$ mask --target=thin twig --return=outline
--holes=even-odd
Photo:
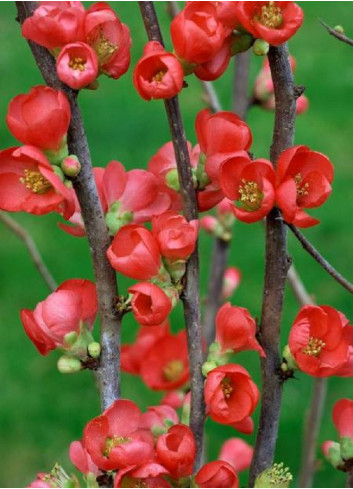
[[[283,306],[285,285],[289,264],[287,253],[287,235],[285,226],[280,217],[280,212],[275,207],[267,217],[266,224],[266,259],[262,314],[260,329],[260,342],[267,356],[261,361],[262,379],[262,399],[259,426],[250,474],[250,487],[253,487],[257,476],[272,464],[277,440],[282,394],[282,382],[277,374],[281,359],[279,351],[281,318]],[[271,160],[275,166],[281,152],[293,145],[295,117],[295,101],[293,79],[287,44],[276,47],[271,47],[268,55],[274,88],[276,104],[273,138],[270,154]]]
[[[336,30],[332,28],[322,20],[320,19],[319,18],[319,22],[326,28],[330,35],[334,36],[337,39],[351,46],[353,46],[353,39],[350,38],[345,35],[345,34],[337,32]]]
[[[18,238],[22,240],[33,262],[39,273],[42,277],[51,292],[55,291],[58,285],[52,275],[48,268],[44,262],[42,257],[30,233],[17,222],[4,212],[0,210],[0,219],[7,228],[15,234]]]
[[[251,55],[251,51],[249,50],[239,54],[234,57],[234,73],[233,96],[233,110],[242,120],[246,119],[247,112],[249,108],[249,98],[248,93],[249,81],[250,67]]]
[[[197,447],[197,453],[195,465],[195,470],[198,470],[202,458],[203,436],[205,413],[203,385],[204,381],[201,370],[203,361],[199,290],[199,265],[198,252],[197,248],[188,261],[186,269],[186,278],[184,290],[182,296],[188,343],[190,376],[191,400],[190,427],[194,434]],[[174,97],[164,102],[173,142],[179,178],[184,214],[187,220],[197,219],[198,211],[196,194],[193,184],[190,161],[185,133],[180,112],[178,97]],[[139,4],[144,23],[149,40],[155,40],[163,44],[163,40],[153,2],[140,0]]]
[[[62,90],[67,96],[71,106],[71,121],[68,133],[68,140],[69,152],[79,158],[82,168],[78,176],[72,181],[81,209],[92,257],[96,282],[101,323],[100,338],[102,349],[99,373],[102,409],[106,409],[120,394],[120,340],[121,318],[114,313],[114,303],[117,293],[117,286],[116,275],[106,256],[106,251],[110,244],[110,240],[106,225],[93,174],[90,153],[81,115],[77,102],[78,92],[70,89],[59,81],[56,72],[55,60],[48,50],[32,42],[29,42],[33,55],[46,83],[53,88]],[[19,20],[21,25],[26,18],[32,15],[37,6],[37,2],[27,1],[16,2]]]
[[[341,285],[347,290],[351,293],[353,293],[353,284],[351,283],[336,270],[319,252],[310,242],[295,226],[291,224],[287,224],[287,225],[306,251],[317,261],[326,272],[330,275]]]

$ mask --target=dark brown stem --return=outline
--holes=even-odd
[[[12,232],[20,239],[22,240],[35,266],[45,282],[51,292],[55,291],[57,284],[51,273],[48,268],[44,262],[42,257],[32,237],[29,232],[25,229],[17,222],[5,213],[1,211],[0,214],[0,219],[7,228]]]
[[[318,251],[302,233],[294,226],[288,223],[287,225],[306,251],[317,261],[326,272],[330,275],[341,285],[347,290],[351,293],[353,293],[353,284],[351,283],[336,270]]]
[[[347,473],[346,486],[348,488],[352,488],[353,486],[353,471],[351,471]]]
[[[261,361],[262,379],[262,396],[259,426],[250,474],[250,487],[253,487],[256,477],[273,463],[278,431],[282,394],[282,382],[277,374],[281,359],[279,350],[280,342],[280,329],[284,297],[285,284],[289,265],[287,254],[287,242],[286,229],[278,209],[274,208],[267,217],[266,224],[266,257],[263,302],[260,330],[260,341],[267,357]],[[277,47],[271,47],[268,55],[274,88],[276,104],[273,138],[270,154],[271,160],[275,166],[280,153],[294,144],[295,102],[293,80],[287,44]]]
[[[199,468],[202,457],[203,435],[205,412],[203,387],[204,381],[201,370],[203,361],[201,324],[199,294],[199,264],[197,248],[188,261],[186,269],[185,286],[182,296],[188,343],[188,347],[190,374],[191,402],[190,425],[196,439],[197,451],[195,466],[195,472]],[[170,128],[175,154],[180,184],[180,189],[183,205],[184,214],[187,220],[197,219],[198,211],[196,194],[193,184],[190,161],[185,133],[180,112],[178,97],[174,97],[165,101],[165,108]],[[149,40],[155,40],[164,45],[153,2],[145,1],[140,1],[139,4],[144,23]]]
[[[353,46],[353,39],[350,38],[345,35],[345,34],[337,32],[336,30],[332,28],[322,20],[320,19],[319,18],[319,22],[326,28],[330,35],[334,36],[337,39],[351,46]]]
[[[32,42],[29,42],[33,55],[46,83],[53,88],[62,90],[67,96],[71,106],[71,121],[68,133],[68,145],[70,153],[77,155],[82,167],[80,174],[72,181],[79,202],[91,252],[96,282],[101,323],[100,336],[102,350],[99,373],[102,409],[109,407],[113,401],[119,398],[120,392],[120,339],[121,319],[114,311],[114,303],[117,293],[116,275],[106,257],[106,251],[110,244],[110,240],[106,225],[93,174],[90,153],[81,115],[77,102],[78,93],[61,83],[56,74],[55,60],[48,50]],[[32,14],[37,6],[36,2],[23,2],[16,2],[18,11],[18,18],[21,24]]]

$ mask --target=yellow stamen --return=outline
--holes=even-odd
[[[114,447],[130,442],[132,439],[128,437],[124,437],[116,435],[112,438],[107,438],[105,444],[105,446],[103,452],[102,452],[105,457],[109,457],[111,451]]]
[[[230,398],[232,393],[234,389],[233,388],[232,381],[227,377],[225,377],[221,382],[221,387],[225,398],[228,399]]]
[[[240,196],[240,202],[245,209],[249,211],[253,211],[258,210],[261,206],[263,195],[259,189],[257,183],[253,181],[249,181],[242,179],[242,185],[239,186],[238,189]]]
[[[84,71],[85,69],[86,61],[84,61],[84,59],[80,57],[76,57],[69,60],[69,67],[74,70]]]
[[[166,73],[166,70],[161,70],[155,74],[152,78],[152,81],[154,81],[158,83],[162,82],[163,79]]]
[[[182,361],[180,360],[173,360],[168,363],[163,369],[163,374],[164,378],[168,381],[175,381],[179,380],[184,370],[184,365]]]
[[[308,182],[303,185],[301,185],[302,181],[302,176],[299,172],[294,178],[294,181],[296,185],[297,191],[297,195],[300,196],[305,196],[309,194],[308,188],[309,190],[310,185]]]
[[[268,4],[261,7],[261,12],[260,16],[256,18],[261,24],[267,27],[275,29],[281,26],[283,22],[283,18],[282,11],[280,7],[276,6],[274,1],[270,1]]]
[[[26,176],[20,178],[20,182],[25,185],[25,187],[33,192],[33,193],[42,194],[49,190],[51,188],[51,184],[44,178],[40,172],[32,170],[24,169],[24,175]]]
[[[301,350],[303,353],[312,356],[317,357],[320,355],[321,351],[326,345],[326,343],[322,340],[312,337],[310,337],[307,346]]]
[[[103,31],[101,28],[97,39],[94,41],[93,46],[97,54],[101,64],[103,65],[108,62],[117,49],[118,47],[117,45],[112,43],[104,36]]]

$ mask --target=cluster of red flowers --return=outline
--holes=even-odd
[[[87,87],[95,88],[95,81],[101,73],[117,79],[127,71],[130,63],[130,54],[131,40],[129,28],[122,23],[112,8],[106,2],[99,2],[92,5],[86,12],[82,2],[78,1],[62,1],[58,2],[46,1],[40,1],[39,6],[34,12],[32,16],[26,19],[22,27],[22,33],[25,38],[49,49],[56,58],[57,73],[60,80],[70,87],[76,90]]]

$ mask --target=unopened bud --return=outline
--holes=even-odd
[[[295,370],[299,367],[298,366],[293,356],[292,355],[288,345],[286,345],[283,350],[283,356],[284,362],[287,366],[287,370]]]
[[[270,46],[269,43],[261,39],[256,39],[252,47],[254,54],[258,56],[264,56],[268,54]]]
[[[339,25],[337,25],[332,29],[339,34],[344,34],[345,31],[344,30],[343,26]]]
[[[279,464],[275,464],[271,467],[267,469],[258,476],[255,481],[255,488],[288,488],[293,478],[292,474],[290,473],[288,468],[284,466],[283,462]]]
[[[203,363],[202,368],[202,373],[204,377],[207,377],[208,373],[216,368],[217,368],[217,364],[215,362],[211,361],[207,361]]]
[[[341,452],[341,448],[339,443],[331,441],[327,441],[323,443],[322,447],[322,451],[325,457],[331,465],[335,468],[336,468],[343,465],[344,463],[342,459]]]
[[[63,159],[63,160],[61,164],[61,168],[62,168],[64,174],[69,177],[75,177],[79,174],[81,169],[81,165],[78,159],[75,155],[70,155]]]
[[[345,437],[341,437],[340,440],[340,449],[341,457],[345,460],[349,460],[353,459],[353,439],[347,436]]]
[[[61,357],[60,357],[57,364],[58,369],[60,373],[67,374],[79,372],[82,368],[81,361],[76,358],[65,355]]]
[[[172,169],[166,174],[165,178],[167,186],[172,189],[178,192],[179,192],[180,188],[179,178],[178,176],[178,172],[176,169]]]
[[[89,343],[88,347],[87,347],[89,355],[93,358],[98,358],[100,355],[101,351],[101,347],[100,343],[94,341],[94,342]]]

